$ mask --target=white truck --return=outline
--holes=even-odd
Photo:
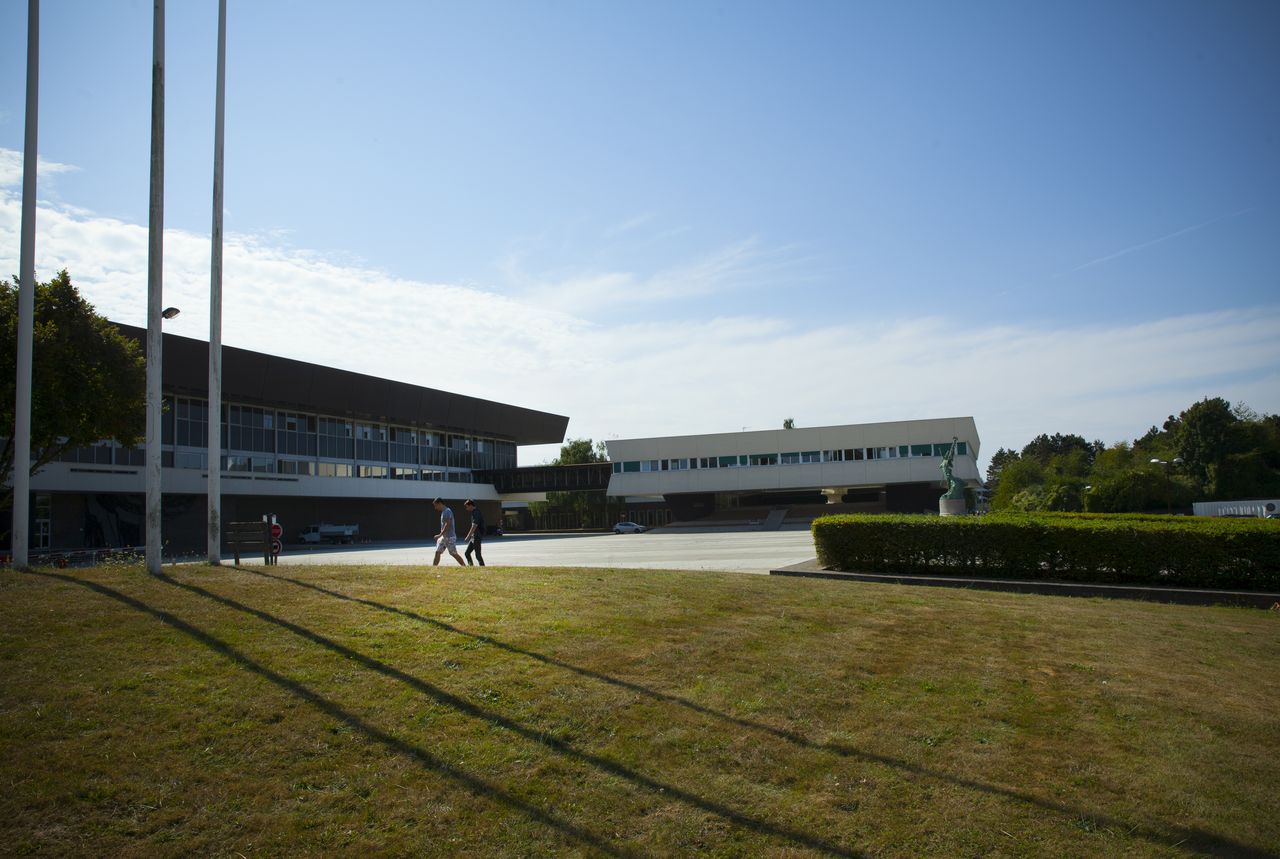
[[[324,523],[309,525],[299,535],[299,542],[313,544],[324,542],[339,543],[352,543],[359,535],[359,528],[358,524],[343,525]]]

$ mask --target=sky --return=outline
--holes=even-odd
[[[327,2],[323,0],[228,0],[223,343],[570,416],[569,437],[622,438],[806,426],[973,415],[986,462],[998,447],[1020,448],[1038,433],[1071,432],[1110,443],[1130,439],[1208,395],[1280,413],[1280,3],[1269,2],[768,2]],[[63,267],[100,313],[121,322],[145,325],[153,4],[136,0],[44,0],[42,4],[36,276],[43,281]],[[167,4],[164,303],[183,309],[165,331],[207,340],[217,2]],[[26,2],[0,3],[0,274],[17,273],[26,69]],[[522,448],[521,465],[549,460],[557,446]]]

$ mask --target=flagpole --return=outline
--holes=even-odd
[[[161,460],[162,428],[162,329],[164,129],[164,0],[154,0],[149,229],[146,377],[145,479],[145,557],[147,571],[153,575],[161,574],[162,554],[161,530],[162,516]]]
[[[223,246],[223,189],[226,10],[226,0],[219,0],[218,36],[215,108],[215,126],[211,266],[209,364],[207,421],[208,433],[207,481],[208,497],[208,564],[219,565],[221,553],[221,515],[220,492],[221,450],[221,393],[222,358],[221,353]]]
[[[20,246],[17,348],[13,476],[14,489],[12,509],[11,544],[14,567],[25,568],[29,562],[32,370],[35,281],[34,266],[37,162],[39,44],[39,0],[28,0],[27,76]]]

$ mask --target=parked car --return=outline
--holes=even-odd
[[[633,522],[618,522],[613,528],[614,534],[635,533],[643,533],[648,529],[644,526]]]

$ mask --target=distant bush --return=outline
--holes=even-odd
[[[863,514],[828,516],[815,520],[812,527],[819,563],[836,569],[865,572],[952,575],[1264,590],[1280,589],[1280,522],[1257,519],[1224,519],[1133,514],[1050,513],[1003,513],[979,517],[945,517]]]

